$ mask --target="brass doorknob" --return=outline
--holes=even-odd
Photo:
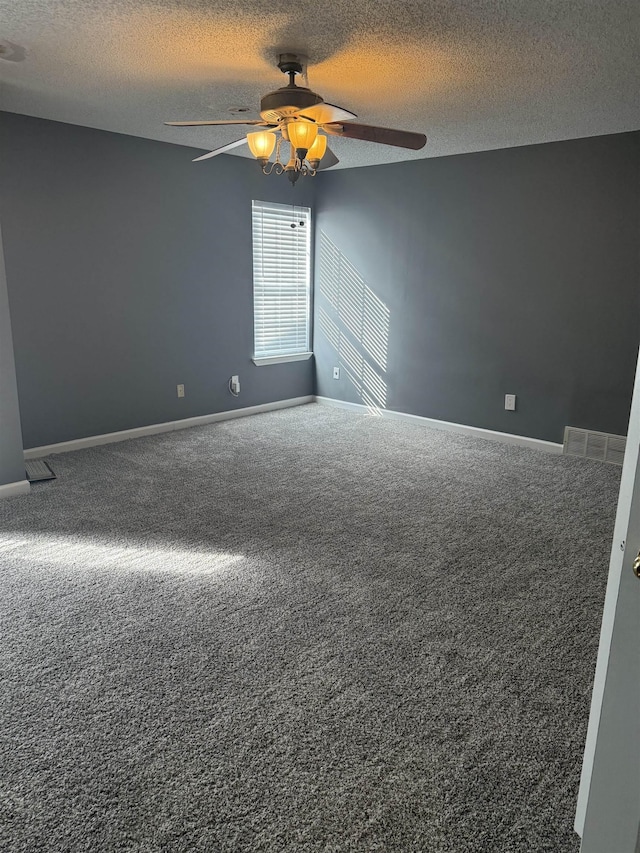
[[[640,578],[640,552],[639,552],[634,561],[633,566],[633,570],[635,575],[639,578]]]

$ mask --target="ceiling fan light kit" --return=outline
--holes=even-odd
[[[316,137],[310,148],[306,148],[308,141],[302,136],[297,138],[304,143],[300,147],[284,134],[276,139],[274,133],[267,131],[247,134],[247,139],[251,152],[258,161],[264,174],[281,174],[285,173],[292,183],[296,183],[300,176],[315,175],[319,167],[320,161],[326,150],[326,137],[317,133],[317,128],[313,126]],[[290,153],[289,160],[285,164],[281,156],[282,144],[287,140],[290,145]],[[269,160],[274,148],[276,153],[274,161]],[[289,126],[286,132],[290,132]]]
[[[170,126],[242,125],[265,129],[247,133],[246,137],[218,148],[195,159],[208,159],[246,142],[266,175],[274,171],[278,174],[285,173],[291,182],[295,183],[301,175],[315,175],[322,164],[326,169],[340,162],[328,147],[326,134],[416,150],[423,148],[427,140],[424,134],[355,123],[356,113],[326,102],[321,96],[307,88],[295,85],[295,76],[302,73],[303,64],[299,55],[286,53],[280,55],[278,65],[281,71],[289,76],[289,84],[264,96],[260,104],[260,120],[226,120],[166,122]],[[282,141],[289,143],[289,158],[285,165],[281,157]],[[275,148],[275,161],[270,160]]]

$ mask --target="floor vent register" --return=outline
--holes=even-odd
[[[25,461],[26,474],[27,478],[30,483],[48,480],[56,479],[56,476],[48,464],[44,460],[38,459]]]

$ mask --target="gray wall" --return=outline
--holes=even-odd
[[[318,394],[475,426],[561,442],[565,424],[617,433],[626,433],[639,336],[640,256],[640,134],[632,133],[407,163],[326,173],[319,177],[317,205],[315,350]],[[517,412],[504,412],[504,393],[518,394]],[[341,365],[341,380],[331,380],[332,366]]]
[[[308,394],[314,390],[312,362],[256,368],[252,363],[252,290],[250,204],[252,198],[311,204],[316,190],[316,387],[319,394],[456,422],[559,441],[565,424],[625,433],[639,334],[640,134],[627,134],[329,173],[292,189],[283,178],[264,178],[252,161],[227,156],[192,165],[195,150],[0,112],[0,205],[24,442],[27,447]],[[243,391],[238,401],[227,393],[227,379],[239,372]],[[518,394],[517,412],[503,412],[503,394]],[[186,399],[175,397],[178,382],[186,384]],[[341,365],[342,379],[331,380],[332,365]]]
[[[0,112],[0,218],[3,222],[6,267],[25,448],[313,393],[312,361],[264,367],[253,366],[251,198],[309,205],[311,185],[292,188],[284,178],[264,178],[253,161],[225,155],[203,164],[191,163],[197,150]],[[227,381],[235,373],[240,375],[242,393],[237,400],[228,393]],[[186,398],[176,398],[177,383],[185,383]]]
[[[25,480],[25,474],[14,360],[11,329],[2,244],[2,235],[0,232],[0,486],[7,484]]]

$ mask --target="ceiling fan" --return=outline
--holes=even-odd
[[[260,119],[252,120],[242,119],[165,122],[168,126],[183,127],[222,125],[242,125],[264,128],[194,159],[195,163],[215,156],[247,143],[266,175],[274,170],[279,174],[285,173],[294,184],[301,175],[315,175],[318,169],[330,168],[338,163],[338,159],[328,147],[326,134],[416,150],[423,148],[427,140],[425,134],[355,123],[356,113],[325,102],[321,96],[307,88],[296,85],[295,78],[303,69],[301,57],[295,54],[280,54],[278,65],[281,71],[289,76],[289,84],[263,96],[260,105]],[[290,151],[289,160],[285,164],[281,158],[281,146],[283,141],[289,142]],[[275,161],[269,161],[275,148],[276,154]]]

